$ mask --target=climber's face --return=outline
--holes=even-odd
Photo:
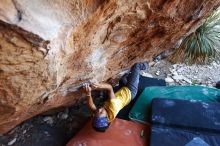
[[[97,110],[95,114],[96,117],[107,117],[107,112],[106,111],[103,107],[98,109]]]
[[[106,130],[107,128],[108,130],[109,125],[107,117],[107,113],[105,109],[104,108],[100,108],[96,111],[95,115],[94,119],[93,117],[92,125],[94,129],[95,130],[99,132],[105,132]]]

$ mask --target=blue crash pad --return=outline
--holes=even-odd
[[[161,87],[148,87],[144,89],[144,90],[138,98],[135,104],[131,110],[129,114],[129,118],[134,121],[137,121],[143,123],[147,123],[150,119],[150,108],[152,100],[153,99],[158,97],[162,98],[181,99],[189,100],[193,99],[194,100],[205,101],[220,102],[220,90],[215,88],[211,88],[200,86],[170,86],[164,87],[159,86]]]
[[[152,123],[151,136],[151,146],[220,146],[220,103],[208,102],[203,102],[192,100],[169,99],[163,98],[155,98],[152,103],[152,114],[151,119]]]

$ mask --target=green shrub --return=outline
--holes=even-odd
[[[175,51],[171,57],[171,61],[178,62],[186,62],[186,61],[191,64],[194,63],[205,63],[210,59],[215,57],[216,55],[220,50],[220,9],[218,8],[212,15],[208,17],[204,24],[200,27],[193,33],[184,39],[179,48],[175,50]]]

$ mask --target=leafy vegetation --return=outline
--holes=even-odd
[[[182,43],[178,49],[176,49],[172,56],[170,58],[171,61],[178,62],[187,62],[191,64],[194,63],[206,63],[210,58],[214,58],[219,51],[220,53],[220,8],[218,8],[205,22],[201,27],[200,27],[193,33],[184,39]]]

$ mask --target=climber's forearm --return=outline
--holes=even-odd
[[[87,95],[87,104],[92,111],[96,111],[97,108],[96,107],[94,103],[91,95]]]
[[[112,89],[112,86],[110,84],[104,83],[96,83],[92,84],[92,89],[95,90],[108,90],[108,91]]]
[[[116,98],[115,97],[115,95],[112,87],[108,89],[108,94],[110,99]]]

